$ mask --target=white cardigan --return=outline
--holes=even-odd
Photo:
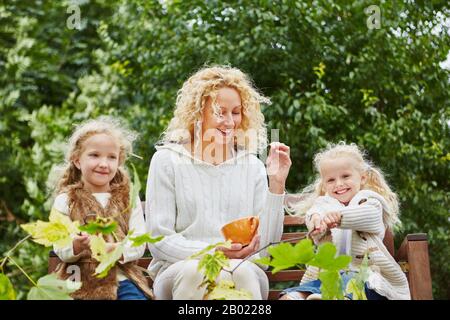
[[[284,213],[283,208],[284,194],[277,195],[269,192],[265,166],[255,155],[239,150],[235,157],[219,165],[213,165],[192,157],[190,153],[180,144],[168,144],[157,148],[150,165],[146,193],[146,217],[147,229],[154,236],[164,235],[164,240],[149,246],[153,259],[148,269],[153,279],[171,264],[183,260],[207,246],[224,240],[220,230],[223,225],[232,220],[242,217],[253,215],[261,216],[258,232],[261,236],[260,248],[271,242],[280,241],[283,230]]]
[[[351,246],[346,250],[352,257],[352,261],[350,267],[351,270],[358,270],[362,261],[361,257],[367,252],[369,257],[369,277],[367,281],[368,287],[389,299],[398,300],[411,299],[409,287],[407,279],[400,267],[390,254],[384,245],[383,240],[385,233],[385,226],[383,222],[383,215],[388,209],[385,199],[377,193],[369,190],[360,190],[353,198],[347,206],[345,206],[334,198],[327,196],[319,197],[313,206],[307,213],[307,218],[315,213],[323,214],[330,211],[339,211],[342,215],[340,227],[332,229],[332,241],[336,245],[338,252],[343,251],[342,245],[346,242]],[[318,278],[318,269],[314,267],[308,267],[301,282],[303,284],[307,282]],[[350,237],[345,241],[341,241],[347,230],[351,230]]]

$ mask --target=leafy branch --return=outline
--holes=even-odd
[[[147,243],[155,243],[163,239],[163,237],[153,237],[148,233],[133,237],[133,230],[130,230],[125,238],[119,241],[114,231],[118,228],[118,224],[115,219],[119,215],[135,207],[141,186],[135,167],[132,164],[134,175],[134,184],[131,183],[130,192],[130,204],[125,210],[110,217],[98,217],[93,221],[81,226],[78,221],[73,221],[66,215],[53,208],[50,213],[48,221],[39,221],[20,225],[28,234],[25,238],[21,240],[11,249],[5,255],[0,264],[0,300],[7,299],[15,299],[16,295],[10,280],[3,272],[4,266],[8,260],[20,270],[33,285],[27,297],[29,300],[42,299],[54,299],[63,300],[72,299],[69,295],[81,287],[81,283],[68,280],[58,280],[55,274],[47,275],[41,278],[36,282],[11,258],[11,254],[22,244],[30,238],[37,243],[48,247],[63,248],[72,244],[73,237],[81,232],[87,232],[90,236],[90,248],[92,252],[92,257],[99,262],[95,272],[98,278],[104,278],[122,256],[126,245],[129,241],[132,247],[137,247]],[[111,234],[116,240],[115,246],[109,247],[104,237]]]
[[[321,290],[323,299],[344,299],[344,293],[340,271],[346,269],[351,261],[351,257],[346,255],[341,255],[336,257],[336,246],[330,242],[320,245],[316,250],[308,234],[302,237],[270,243],[251,254],[241,261],[231,270],[226,270],[229,266],[229,260],[222,251],[217,250],[213,253],[208,253],[213,249],[219,246],[223,246],[225,242],[220,242],[209,246],[189,258],[203,257],[199,262],[198,270],[204,272],[204,280],[200,286],[206,285],[207,289],[207,296],[211,299],[226,299],[237,298],[244,299],[248,296],[243,292],[237,293],[232,282],[222,282],[216,283],[216,280],[222,270],[231,274],[243,263],[255,255],[268,248],[269,257],[265,257],[255,260],[255,262],[272,267],[274,273],[294,267],[299,268],[310,265],[319,268],[319,280],[321,280]],[[365,260],[358,275],[345,287],[345,292],[352,293],[354,299],[362,299],[365,297],[364,290],[364,284],[367,278],[367,260]],[[293,245],[289,243],[296,240],[302,240]]]

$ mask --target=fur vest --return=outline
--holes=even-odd
[[[85,300],[116,300],[118,287],[117,274],[118,268],[140,289],[143,291],[148,298],[153,299],[153,294],[143,273],[144,269],[138,266],[136,261],[129,262],[124,264],[118,263],[111,269],[106,277],[101,279],[97,278],[94,274],[99,262],[92,258],[90,250],[86,250],[80,253],[80,259],[74,263],[60,263],[57,268],[56,272],[60,279],[68,279],[72,274],[70,266],[77,265],[80,271],[82,285],[80,289],[75,292],[71,295],[74,299]],[[129,203],[129,189],[128,184],[116,185],[111,188],[111,196],[106,207],[102,207],[92,194],[84,189],[81,183],[67,187],[69,214],[70,218],[74,221],[79,221],[81,225],[87,223],[90,217],[95,218],[96,216],[105,217],[116,215],[115,220],[119,223],[115,233],[120,242],[124,238],[128,232],[128,227],[131,211],[128,207]],[[111,236],[105,241],[110,242],[114,242]]]

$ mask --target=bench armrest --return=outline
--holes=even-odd
[[[407,273],[412,300],[429,300],[433,299],[432,292],[432,285],[429,260],[427,234],[423,233],[419,233],[417,234],[408,234],[403,241],[395,257],[395,258]]]

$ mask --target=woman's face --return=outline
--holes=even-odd
[[[217,113],[215,113],[212,103],[212,99],[208,99],[205,107],[202,113],[202,126],[203,140],[213,142],[216,144],[227,144],[232,142],[238,128],[240,127],[242,119],[242,109],[240,96],[237,90],[229,87],[224,87],[218,90],[216,100],[216,105],[218,106]]]

